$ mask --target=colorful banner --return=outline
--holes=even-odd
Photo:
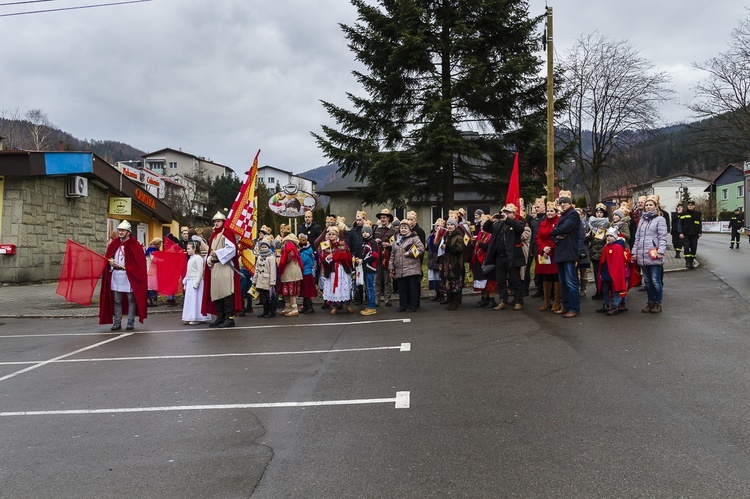
[[[67,238],[66,250],[56,293],[64,297],[66,301],[77,303],[84,306],[89,306],[97,283],[108,262],[105,257]]]

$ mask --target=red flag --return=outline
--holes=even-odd
[[[164,239],[164,251],[167,252],[181,253],[181,254],[185,255],[185,253],[182,248],[168,237]]]
[[[250,170],[247,174],[247,178],[235,200],[227,218],[226,226],[238,235],[240,245],[252,248],[253,242],[253,234],[254,222],[257,218],[255,212],[256,194],[255,196],[258,168],[258,158],[261,150],[258,150]]]
[[[508,186],[508,189],[505,204],[507,205],[511,203],[520,209],[519,202],[520,204],[520,195],[519,172],[519,153],[515,152],[514,165]]]
[[[182,279],[186,273],[187,261],[185,255],[180,248],[180,253],[173,251],[157,251],[152,254],[151,267],[149,272],[156,277],[156,290],[163,295],[174,295],[182,292]]]
[[[89,306],[97,283],[107,263],[107,258],[67,238],[66,250],[56,293],[64,297],[66,301],[77,303],[84,306]]]

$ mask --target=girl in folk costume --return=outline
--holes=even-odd
[[[284,237],[278,264],[279,283],[277,283],[277,292],[284,297],[285,307],[281,315],[289,317],[297,317],[299,314],[296,298],[300,293],[300,287],[303,276],[302,273],[302,263],[298,248],[299,242],[297,238],[294,234],[289,234]]]
[[[320,244],[319,249],[320,262],[326,278],[324,283],[323,294],[324,300],[331,303],[331,314],[336,316],[338,304],[345,304],[347,312],[354,313],[351,305],[352,295],[352,280],[351,273],[353,269],[352,255],[345,241],[340,238],[340,232],[338,227],[332,226],[326,230],[326,240]]]
[[[442,301],[443,297],[440,274],[440,261],[438,257],[438,250],[443,234],[446,232],[444,228],[444,219],[438,218],[434,224],[430,234],[427,239],[427,258],[428,280],[429,289],[435,291],[435,295],[430,301]]]
[[[628,285],[628,265],[631,257],[624,240],[614,228],[609,228],[606,233],[606,243],[601,252],[598,280],[601,284],[604,302],[602,308],[595,311],[608,314],[606,315],[616,315],[626,310],[623,298],[627,295]]]
[[[490,219],[490,214],[483,214],[480,221],[476,226],[477,230],[477,237],[472,254],[471,266],[474,277],[474,292],[481,292],[481,298],[475,307],[480,308],[494,308],[497,304],[494,295],[497,291],[497,283],[494,270],[486,273],[482,271],[482,266],[485,262],[486,256],[492,233],[493,222]]]
[[[204,264],[200,249],[200,243],[195,241],[189,241],[186,246],[189,259],[188,259],[186,276],[183,280],[184,292],[184,297],[182,317],[182,321],[186,324],[193,325],[211,321],[211,316],[202,314],[201,310],[203,291],[203,285]]]
[[[302,264],[302,279],[300,287],[300,295],[303,299],[303,304],[300,312],[304,314],[314,313],[312,299],[317,297],[317,288],[315,282],[315,274],[316,268],[315,261],[315,257],[312,246],[309,241],[307,234],[301,232],[298,236],[299,244],[299,251]]]
[[[399,234],[394,242],[389,267],[391,275],[398,283],[399,295],[399,312],[407,311],[414,312],[419,308],[419,302],[421,275],[421,256],[424,252],[424,247],[416,231],[412,231],[409,222],[403,221],[399,227]]]
[[[463,279],[464,281],[464,261],[463,254],[466,246],[464,238],[465,234],[459,229],[459,225],[457,219],[449,218],[446,226],[447,232],[443,239],[441,246],[444,251],[444,260],[442,266],[441,274],[444,280],[447,299],[450,304],[446,310],[461,310]]]
[[[272,249],[272,241],[269,241],[264,238],[259,241],[257,245],[257,256],[253,281],[255,287],[259,294],[259,301],[264,310],[257,316],[260,318],[270,318],[275,317],[277,300],[273,293],[277,280],[277,271],[275,253]]]
[[[559,208],[557,204],[553,202],[546,202],[546,216],[540,223],[536,238],[537,253],[536,258],[535,274],[540,275],[542,284],[542,294],[544,302],[539,311],[557,311],[561,309],[561,297],[562,291],[558,276],[558,270],[557,265],[554,261],[555,238],[550,234],[559,221]]]

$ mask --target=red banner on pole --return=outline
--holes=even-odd
[[[67,239],[65,254],[56,293],[64,297],[66,301],[76,303],[85,306],[89,306],[97,283],[107,263],[107,259],[103,256],[74,241]]]

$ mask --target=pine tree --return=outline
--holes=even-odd
[[[444,209],[453,208],[456,182],[470,182],[479,193],[500,195],[501,185],[507,182],[514,152],[522,150],[522,163],[537,160],[539,165],[544,165],[545,81],[539,75],[542,61],[533,53],[541,47],[535,32],[543,16],[530,18],[526,0],[379,0],[375,6],[364,0],[351,0],[358,12],[358,21],[351,26],[341,25],[356,59],[366,70],[353,72],[367,96],[347,93],[352,110],[323,101],[323,105],[339,127],[322,126],[322,134],[312,133],[324,153],[346,175],[352,174],[367,185],[361,192],[363,204],[386,203],[399,207],[407,200],[437,199]]]

